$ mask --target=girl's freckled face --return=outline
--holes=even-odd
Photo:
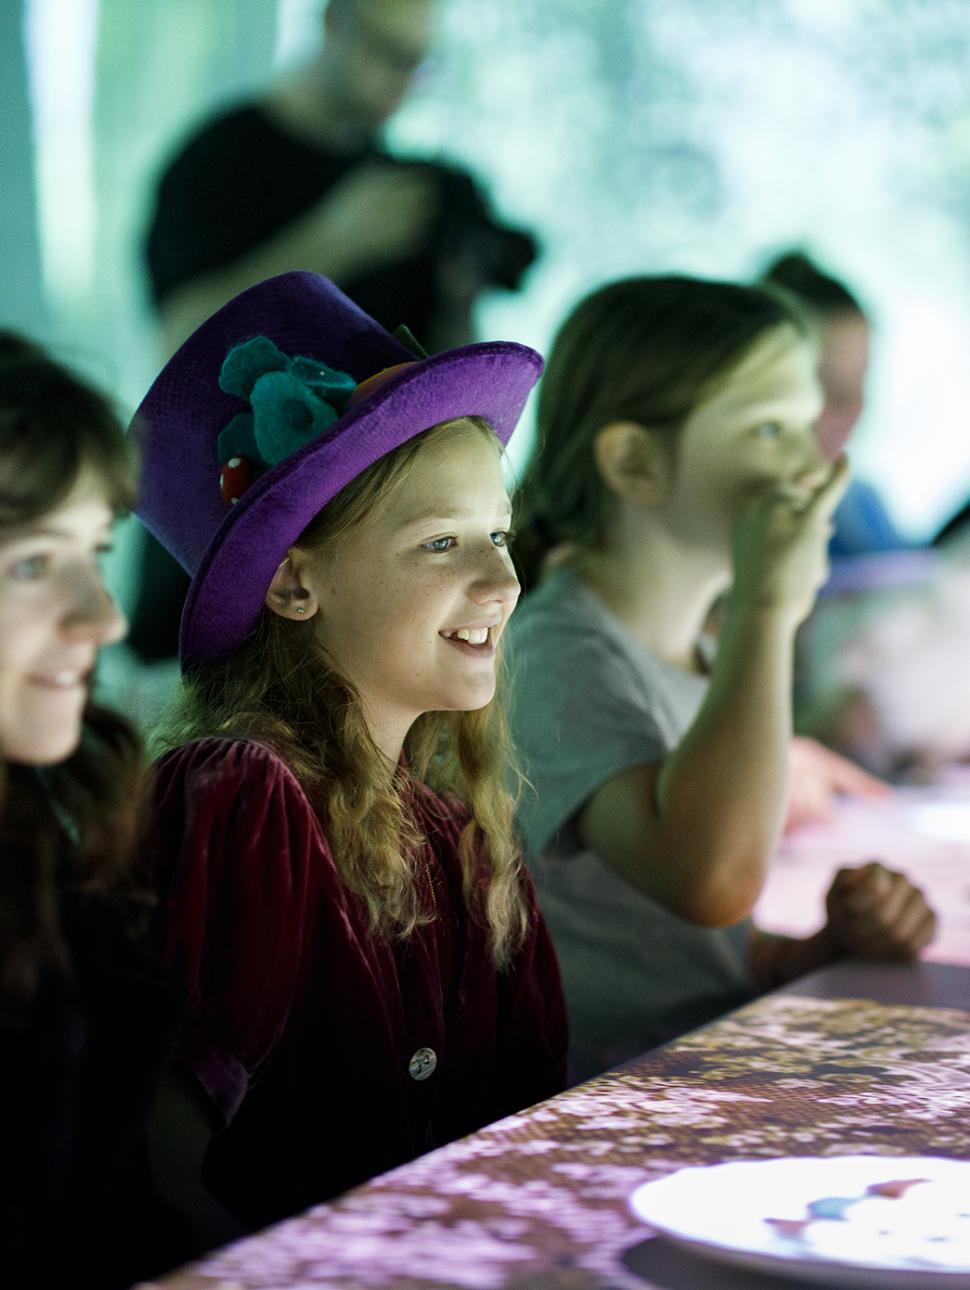
[[[475,426],[462,426],[421,446],[398,485],[334,549],[315,558],[303,577],[321,606],[314,620],[318,638],[340,671],[360,691],[369,714],[382,722],[410,722],[425,711],[479,709],[491,700],[495,687],[496,646],[520,591],[508,550],[510,510],[497,441]]]
[[[0,530],[0,757],[25,764],[49,765],[67,758],[77,746],[90,677],[99,647],[124,635],[125,621],[104,588],[97,560],[109,542],[113,515],[96,482],[84,474],[62,503],[47,513],[23,525]]]
[[[715,394],[696,407],[679,432],[665,513],[670,531],[690,546],[729,550],[731,524],[740,506],[762,487],[793,483],[817,475],[825,465],[814,433],[822,403],[814,349],[787,326],[761,339]]]

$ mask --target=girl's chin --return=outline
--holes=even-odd
[[[495,688],[494,684],[489,687],[484,687],[460,695],[456,694],[442,697],[442,701],[435,707],[436,711],[467,712],[477,711],[487,706],[495,696]]]

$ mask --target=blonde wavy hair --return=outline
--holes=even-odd
[[[515,767],[499,685],[492,702],[476,712],[427,712],[414,723],[405,741],[406,765],[388,782],[386,763],[369,734],[358,693],[302,625],[265,610],[255,633],[229,659],[191,671],[184,679],[158,742],[167,748],[204,736],[254,739],[269,746],[287,762],[321,815],[340,877],[366,904],[372,929],[385,937],[404,938],[429,917],[421,913],[413,878],[416,853],[425,841],[408,798],[421,793],[421,784],[467,804],[471,815],[461,834],[459,848],[465,902],[470,916],[489,929],[494,962],[503,968],[526,935],[528,916],[513,820],[520,777]],[[492,429],[478,417],[465,417],[434,426],[374,463],[335,496],[293,544],[311,552],[334,549],[397,487],[423,445],[471,424],[495,441]]]

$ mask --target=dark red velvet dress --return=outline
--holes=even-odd
[[[212,1142],[205,1179],[212,1191],[248,1224],[259,1225],[305,1207],[560,1090],[565,1081],[566,1019],[557,964],[546,926],[536,909],[528,938],[507,973],[496,973],[484,930],[466,915],[456,846],[467,814],[418,785],[414,808],[430,841],[415,866],[423,902],[435,917],[400,944],[371,937],[361,901],[341,884],[319,820],[286,763],[265,747],[248,741],[204,739],[175,750],[157,764],[150,860],[164,909],[163,951],[189,990],[191,1016],[182,1054],[227,1123]]]

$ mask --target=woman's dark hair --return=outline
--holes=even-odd
[[[89,704],[78,750],[61,765],[44,769],[0,760],[0,1003],[10,1004],[30,998],[48,973],[70,973],[70,963],[61,928],[60,904],[65,890],[119,890],[126,885],[129,853],[137,823],[141,769],[140,743],[131,728],[118,717]],[[64,501],[82,471],[90,470],[104,487],[106,499],[117,511],[132,504],[134,490],[134,467],[119,419],[108,400],[27,339],[0,330],[0,540],[6,527],[32,522]]]
[[[115,410],[104,396],[50,357],[37,344],[10,332],[0,330],[0,525],[25,523],[57,506],[70,491],[83,467],[90,468],[103,483],[108,503],[117,511],[130,508],[134,501],[135,481],[131,452]]]
[[[849,312],[865,317],[865,311],[861,303],[845,283],[826,272],[802,251],[789,251],[782,254],[768,264],[761,274],[760,282],[783,288],[793,294],[814,314],[824,317]]]
[[[594,459],[594,444],[599,431],[612,422],[628,420],[674,436],[691,413],[768,333],[787,326],[802,336],[811,331],[797,303],[786,291],[678,276],[621,279],[595,290],[574,309],[556,336],[540,387],[536,444],[520,489],[516,561],[525,588],[535,585],[547,550],[561,542],[595,549],[605,538],[609,496]]]

